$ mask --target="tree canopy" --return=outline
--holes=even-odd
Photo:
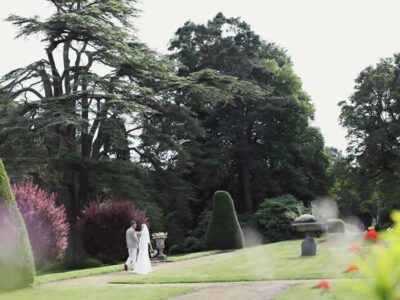
[[[79,259],[81,251],[75,225],[81,210],[91,201],[120,200],[130,199],[139,208],[147,211],[154,228],[170,231],[169,241],[173,244],[188,235],[211,204],[211,198],[216,190],[228,190],[232,195],[239,214],[251,215],[262,200],[289,193],[306,202],[328,192],[327,168],[329,159],[324,150],[324,140],[318,129],[309,125],[315,113],[310,97],[303,91],[300,78],[294,73],[291,60],[284,49],[259,37],[248,24],[237,18],[227,18],[220,13],[205,25],[188,22],[178,29],[170,44],[171,55],[165,57],[151,50],[134,36],[134,18],[138,13],[135,0],[47,0],[54,8],[53,14],[43,21],[40,17],[25,18],[13,15],[7,19],[19,28],[18,37],[41,36],[44,47],[44,58],[25,67],[12,70],[0,79],[0,153],[16,181],[29,176],[43,187],[58,194],[60,202],[65,205],[71,227],[67,256],[72,260]]]
[[[287,191],[304,200],[309,200],[318,195],[326,193],[324,174],[327,164],[327,159],[323,152],[323,139],[318,129],[312,127],[308,124],[313,117],[314,110],[308,95],[302,89],[300,79],[293,73],[291,60],[283,49],[272,43],[267,43],[251,30],[250,26],[238,18],[227,18],[220,13],[205,25],[187,22],[177,30],[169,49],[174,53],[170,56],[179,63],[178,76],[186,76],[204,70],[211,69],[216,70],[219,76],[228,75],[234,77],[242,85],[229,90],[232,85],[216,85],[217,77],[210,78],[209,83],[227,92],[224,100],[215,102],[190,103],[192,111],[204,129],[204,135],[197,140],[194,156],[195,170],[191,175],[194,184],[201,185],[200,192],[204,197],[210,199],[214,191],[221,188],[231,191],[237,201],[238,210],[249,214],[253,213],[255,205],[266,196],[275,196]]]
[[[13,104],[4,99],[1,111],[9,111],[2,121],[1,137],[11,144],[21,136],[28,136],[29,144],[14,143],[19,159],[10,162],[27,162],[44,165],[44,181],[51,187],[57,187],[56,191],[66,207],[70,221],[74,226],[78,214],[88,201],[111,195],[123,197],[131,196],[129,189],[134,190],[134,196],[137,200],[146,196],[146,190],[137,171],[131,151],[140,156],[147,156],[137,148],[143,128],[147,120],[158,114],[166,115],[172,111],[170,99],[163,101],[169,93],[166,83],[172,64],[139,42],[132,33],[133,27],[130,19],[136,14],[135,1],[119,0],[93,1],[49,1],[56,11],[45,21],[38,17],[26,18],[12,15],[7,20],[19,27],[18,37],[41,36],[45,47],[45,58],[22,68],[11,71],[1,79],[1,98],[15,100]],[[70,244],[76,250],[73,225]],[[117,181],[123,188],[114,185]],[[179,115],[178,110],[173,113]]]
[[[355,91],[348,100],[340,103],[341,109],[340,121],[347,128],[350,141],[349,151],[352,158],[369,177],[374,184],[374,201],[378,208],[378,221],[381,225],[391,222],[389,216],[391,210],[399,205],[398,198],[400,191],[398,187],[400,164],[400,138],[400,77],[400,58],[399,53],[390,58],[383,59],[375,66],[369,66],[362,71],[356,80]]]

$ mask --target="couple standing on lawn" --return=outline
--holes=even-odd
[[[150,240],[150,236],[149,231],[146,224],[141,225],[141,231],[137,233],[135,230],[137,226],[136,221],[132,220],[131,223],[131,227],[127,229],[126,234],[126,240],[129,256],[126,261],[124,265],[124,270],[127,271],[130,263],[132,264],[132,272],[139,274],[147,274],[152,271],[148,249],[148,246],[153,252],[153,249]]]

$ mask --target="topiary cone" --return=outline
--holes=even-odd
[[[33,257],[28,235],[26,230],[25,225],[10,187],[9,180],[0,158],[0,291],[15,289],[26,287],[33,283],[35,276],[35,270]]]
[[[213,202],[213,211],[207,230],[205,240],[205,246],[207,250],[218,249],[234,249],[243,248],[243,233],[239,224],[232,199],[229,193],[225,191],[218,191],[214,193]]]

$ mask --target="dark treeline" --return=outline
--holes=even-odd
[[[54,8],[54,13],[47,19],[11,16],[7,19],[19,28],[18,37],[41,37],[44,47],[44,58],[4,75],[0,82],[0,154],[13,182],[31,178],[42,187],[58,194],[58,200],[65,205],[72,228],[67,256],[72,261],[81,256],[79,240],[74,226],[80,213],[90,201],[131,200],[138,207],[146,210],[154,230],[168,230],[170,244],[179,242],[205,224],[214,191],[222,189],[230,192],[240,215],[251,216],[263,199],[290,193],[305,203],[333,191],[332,178],[328,171],[331,153],[325,151],[323,137],[317,128],[310,126],[314,111],[310,98],[302,89],[300,79],[294,74],[291,61],[285,50],[273,43],[263,41],[245,22],[218,14],[204,26],[188,22],[178,29],[170,44],[168,58],[155,53],[133,36],[131,18],[136,15],[135,1],[121,0],[47,0]]]

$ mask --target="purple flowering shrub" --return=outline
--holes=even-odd
[[[113,202],[109,201],[101,204],[91,203],[84,211],[78,222],[78,227],[81,237],[84,249],[91,256],[99,259],[103,262],[118,262],[126,258],[127,254],[127,250],[125,236],[126,231],[130,226],[130,221],[134,219],[137,223],[137,231],[140,231],[141,225],[146,223],[150,229],[149,220],[145,213],[135,208],[132,202],[127,201],[119,202]]]
[[[13,192],[22,216],[25,222],[33,252],[36,265],[40,266],[47,262],[54,261],[62,255],[67,247],[68,243],[69,224],[67,220],[65,209],[63,205],[56,206],[56,201],[57,195],[53,193],[49,194],[35,185],[30,180],[22,184],[12,184],[11,187]]]

